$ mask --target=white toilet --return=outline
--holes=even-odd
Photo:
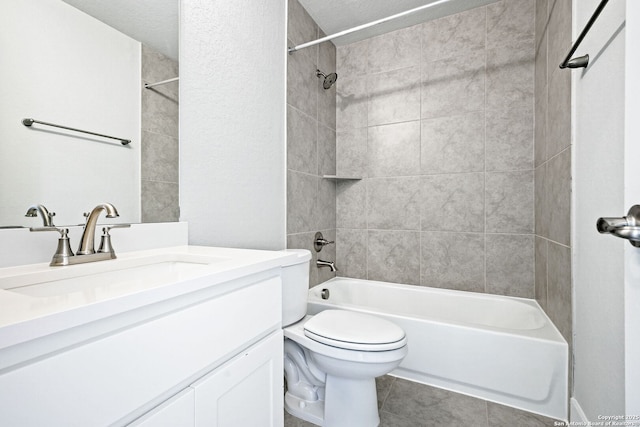
[[[314,316],[306,316],[309,275],[310,252],[306,250],[287,250],[298,253],[298,260],[282,268],[283,289],[284,367],[287,390],[285,397],[285,408],[290,414],[319,426],[332,427],[376,427],[379,423],[375,378],[386,374],[398,366],[407,353],[407,339],[403,330],[392,322],[370,315],[342,310],[326,310]]]

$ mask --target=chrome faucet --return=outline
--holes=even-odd
[[[42,219],[44,227],[54,227],[53,220],[53,216],[55,216],[55,212],[49,212],[45,206],[41,204],[34,205],[29,207],[25,215],[27,217],[37,217],[39,212]]]
[[[98,218],[101,212],[105,210],[107,218],[114,218],[119,216],[119,215],[115,207],[109,203],[104,203],[96,206],[89,214],[85,214],[86,217],[86,221],[81,238],[79,248],[75,255],[87,255],[95,253],[95,247],[94,243],[95,239],[95,231]]]
[[[316,264],[318,268],[325,267],[329,267],[332,273],[338,271],[338,270],[335,266],[333,261],[326,261],[318,259],[316,262]]]

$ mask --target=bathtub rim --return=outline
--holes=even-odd
[[[544,325],[536,329],[522,329],[499,327],[488,325],[478,324],[450,319],[445,319],[434,317],[419,316],[407,313],[398,313],[382,310],[386,315],[399,318],[410,318],[431,323],[448,324],[453,324],[461,328],[474,329],[480,328],[492,333],[511,335],[522,335],[529,339],[545,341],[552,341],[568,347],[568,343],[554,323],[536,300],[527,298],[450,289],[416,285],[411,285],[365,279],[361,279],[336,276],[309,289],[308,296],[308,304],[319,304],[336,308],[344,307],[350,309],[356,309],[374,315],[380,311],[363,305],[348,304],[344,303],[338,304],[332,303],[315,296],[312,291],[339,281],[350,281],[413,291],[422,290],[439,294],[469,296],[483,300],[494,299],[515,301],[536,309],[544,320]]]

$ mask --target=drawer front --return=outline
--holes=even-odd
[[[39,426],[45,425],[84,426],[97,426],[115,423],[158,398],[163,393],[176,392],[205,371],[223,363],[258,337],[279,327],[281,314],[281,277],[274,277],[243,288],[225,295],[158,318],[6,373],[0,376],[0,397],[3,409],[0,413],[0,425]]]

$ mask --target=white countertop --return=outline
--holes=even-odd
[[[191,293],[236,279],[285,265],[296,259],[296,254],[280,251],[269,251],[193,246],[180,246],[166,248],[120,253],[117,259],[62,267],[51,267],[46,263],[0,268],[0,350],[38,338],[149,305]],[[164,264],[161,271],[155,271],[149,260],[154,260],[154,265]]]

